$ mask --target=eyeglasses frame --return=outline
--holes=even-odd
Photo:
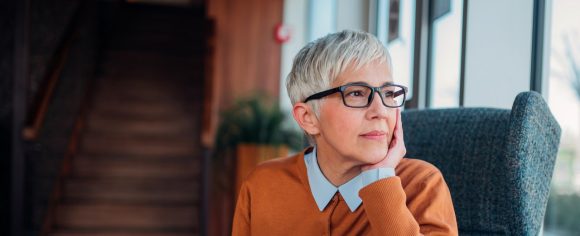
[[[340,86],[323,91],[314,94],[306,98],[303,103],[305,103],[311,100],[319,99],[330,95],[339,92],[341,93],[342,100],[344,105],[348,107],[355,108],[365,108],[370,106],[374,98],[375,91],[380,94],[382,89],[385,87],[392,86],[401,88],[403,92],[403,101],[401,105],[395,106],[386,105],[383,99],[383,96],[379,95],[380,98],[383,105],[387,107],[392,108],[402,107],[405,103],[406,99],[406,95],[409,89],[405,86],[392,83],[386,83],[379,87],[373,87],[365,83],[361,82],[353,82]],[[351,86],[362,86],[371,89],[371,93],[368,98],[367,104],[364,106],[353,106],[347,105],[345,100],[344,93],[345,89]]]

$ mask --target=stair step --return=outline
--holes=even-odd
[[[199,161],[192,158],[159,158],[155,159],[151,158],[124,158],[120,159],[106,158],[79,158],[74,159],[73,176],[77,177],[96,178],[110,178],[114,177],[121,178],[156,178],[167,179],[167,181],[171,181],[177,178],[185,179],[198,178],[200,172]]]
[[[127,18],[122,22],[120,26],[134,26],[132,27],[123,27],[120,29],[115,30],[115,33],[119,32],[119,33],[139,31],[143,32],[149,30],[156,33],[167,32],[171,32],[182,33],[186,37],[200,34],[203,32],[196,31],[204,21],[204,19],[199,17],[194,17],[179,15],[163,16],[156,13],[145,16],[137,14],[133,15],[127,15]],[[121,30],[126,29],[126,32]]]
[[[180,37],[184,39],[201,38],[203,33],[195,29],[202,29],[202,21],[197,19],[185,18],[178,19],[174,17],[174,19],[163,18],[153,19],[127,19],[118,26],[128,26],[113,30],[111,35],[113,40],[120,39],[124,39],[125,37],[132,38],[131,34],[142,36],[163,35],[177,36],[172,39],[178,42],[184,42]],[[190,24],[183,24],[184,22]],[[173,27],[166,27],[170,25]]]
[[[182,101],[181,103],[185,102],[184,100],[191,97],[191,93],[196,88],[193,86],[185,88],[187,81],[177,84],[166,84],[143,81],[144,82],[122,81],[103,81],[98,85],[96,86],[97,96],[102,95],[106,96],[99,96],[107,99],[106,95],[123,94],[131,93],[144,98],[150,97],[146,95],[157,95],[160,99],[159,103],[167,102],[178,99]],[[154,102],[157,100],[149,99]],[[113,96],[117,101],[119,99]],[[139,98],[138,96],[134,96],[135,98]],[[166,105],[172,105],[171,103]]]
[[[127,103],[141,103],[141,107],[148,103],[169,103],[176,102],[173,106],[178,105],[189,107],[195,107],[194,105],[201,102],[203,95],[203,93],[193,91],[201,89],[199,88],[191,88],[192,91],[188,93],[183,92],[170,94],[168,92],[156,91],[137,91],[128,89],[124,91],[118,88],[111,89],[100,89],[96,90],[95,95],[94,104],[99,104],[101,99],[104,102],[113,103],[116,101]]]
[[[192,54],[193,55],[202,55],[205,51],[205,47],[195,47],[191,49],[185,50],[161,50],[151,49],[133,48],[111,47],[106,49],[107,54],[108,53],[115,52],[135,52],[152,54],[156,54],[168,56],[173,57],[178,57],[187,58],[184,60],[190,60]]]
[[[101,75],[109,77],[113,77],[124,78],[129,77],[146,79],[150,79],[172,81],[179,81],[179,79],[203,79],[202,66],[192,66],[187,70],[167,70],[151,68],[146,68],[142,67],[138,68],[125,68],[117,67],[105,68],[101,69]]]
[[[57,209],[56,224],[57,228],[70,229],[82,229],[87,231],[94,230],[106,230],[110,231],[115,230],[155,230],[182,231],[186,230],[195,231],[198,227],[198,208],[195,206],[164,206],[130,205],[108,204],[62,204]]]
[[[132,178],[133,179],[123,178],[73,178],[68,180],[65,184],[64,196],[65,202],[78,202],[82,201],[105,202],[116,202],[158,204],[170,205],[171,204],[191,204],[196,203],[199,199],[199,190],[198,179],[170,179]]]
[[[101,134],[149,135],[149,136],[153,135],[170,137],[170,135],[187,138],[189,135],[189,140],[197,130],[196,129],[197,120],[192,118],[183,117],[166,117],[168,116],[148,118],[148,117],[137,118],[133,119],[129,117],[119,118],[108,118],[96,115],[92,115],[87,118],[87,123],[86,134],[90,135],[94,133]]]
[[[107,95],[124,94],[128,93],[138,95],[141,97],[151,97],[151,96],[163,98],[163,97],[170,98],[184,98],[192,92],[192,90],[198,88],[192,83],[196,80],[190,77],[185,77],[181,73],[179,79],[175,78],[169,79],[173,83],[162,82],[166,78],[166,74],[161,76],[153,76],[149,74],[146,76],[120,77],[121,76],[107,76],[110,78],[101,79],[95,88],[97,93],[95,95],[98,97],[106,97]]]
[[[127,106],[115,104],[111,102],[110,105],[105,105],[108,103],[105,101],[101,102],[95,102],[92,112],[99,113],[123,115],[148,116],[155,116],[158,114],[162,114],[166,116],[180,117],[181,116],[191,116],[194,108],[193,105],[190,107],[182,106],[178,105],[164,106],[159,103],[156,104],[154,103],[150,105],[137,103],[130,106],[128,104]]]
[[[166,96],[156,100],[152,99],[140,99],[137,97],[132,97],[135,99],[121,99],[112,97],[95,100],[92,105],[94,112],[107,111],[118,111],[120,107],[125,113],[137,110],[150,110],[149,113],[160,113],[164,114],[168,113],[181,113],[191,111],[193,107],[192,103],[188,103],[181,99],[177,99],[171,96]],[[173,115],[167,114],[167,118]]]
[[[178,72],[178,75],[190,75],[196,70],[202,68],[203,62],[199,60],[195,61],[192,60],[190,61],[183,60],[179,62],[174,62],[168,61],[163,58],[158,58],[155,60],[150,60],[146,61],[138,60],[140,61],[135,60],[128,62],[123,62],[119,60],[112,59],[107,61],[102,64],[107,71],[121,70],[128,71],[134,71],[140,73],[145,72],[149,72],[148,74],[157,74],[164,77],[168,73],[173,73]]]
[[[112,58],[106,61],[102,65],[108,69],[139,70],[156,71],[154,70],[165,71],[179,71],[183,73],[187,73],[193,70],[191,69],[197,65],[202,65],[203,61],[201,58],[196,60],[192,59],[187,60],[185,59],[179,60],[168,57],[164,57],[154,56],[156,57],[130,58],[132,57],[124,58]]]
[[[81,150],[87,153],[130,155],[156,155],[179,156],[196,156],[200,150],[195,147],[193,133],[190,139],[183,139],[179,137],[173,139],[165,138],[161,139],[153,138],[122,138],[103,136],[92,136],[84,137],[81,144]]]
[[[88,139],[102,139],[106,138],[117,139],[140,139],[144,138],[151,139],[162,139],[175,140],[179,139],[186,140],[190,140],[195,150],[199,150],[201,148],[198,144],[200,136],[199,137],[200,128],[196,126],[189,129],[178,130],[176,129],[166,129],[162,127],[150,127],[139,130],[135,129],[119,129],[115,130],[111,129],[99,129],[92,127],[87,127],[84,132],[83,138]],[[92,152],[95,150],[80,150],[90,155],[91,152],[95,154],[114,154],[109,150],[105,150],[101,152]],[[127,150],[123,150],[124,155],[131,155],[131,151],[135,155],[137,154],[142,155],[144,153]],[[192,156],[188,152],[187,156]],[[155,153],[149,153],[148,156]]]
[[[150,232],[136,231],[130,232],[132,231],[120,232],[106,232],[101,231],[95,232],[85,232],[81,230],[73,231],[75,230],[68,230],[64,231],[52,233],[51,232],[50,236],[193,236],[199,234],[194,232],[188,233],[182,233],[160,232]]]
[[[134,154],[120,154],[98,153],[89,153],[81,149],[74,158],[77,159],[84,159],[109,160],[109,159],[116,160],[140,160],[149,161],[147,160],[156,161],[154,160],[168,162],[174,160],[178,161],[182,160],[189,159],[199,160],[199,155],[185,155],[182,156],[178,155],[154,155],[148,154],[150,155]]]
[[[192,57],[188,54],[168,54],[159,52],[151,51],[125,50],[106,50],[104,53],[105,63],[112,61],[116,61],[120,63],[134,62],[135,61],[154,62],[161,61],[165,63],[181,63],[190,62],[203,63],[203,57]]]
[[[93,101],[93,106],[113,105],[117,104],[119,106],[143,106],[147,104],[154,106],[161,106],[165,105],[173,107],[185,107],[190,108],[198,100],[203,99],[203,93],[195,92],[201,88],[188,88],[188,91],[172,91],[173,94],[162,94],[158,92],[149,92],[154,94],[156,93],[161,96],[143,96],[143,93],[138,91],[128,91],[130,90],[121,91],[117,88],[109,89],[104,88],[97,90],[97,94],[100,95],[98,100]]]
[[[146,116],[139,114],[134,114],[125,112],[123,113],[99,112],[90,112],[86,118],[87,125],[91,126],[91,122],[96,121],[112,121],[117,120],[120,122],[151,122],[155,123],[157,122],[162,123],[172,121],[179,123],[187,121],[193,125],[198,125],[200,117],[198,115],[182,116],[177,117],[175,116],[170,116],[164,113],[152,113]],[[201,104],[197,102],[193,102],[189,104],[192,108],[192,110],[199,109]],[[144,99],[143,103],[147,103]]]
[[[156,29],[145,29],[143,30],[133,30],[121,33],[111,38],[112,47],[135,48],[145,48],[162,50],[167,49],[172,49],[191,50],[196,47],[202,47],[203,43],[201,38],[196,39],[195,37],[180,38],[182,35],[178,32],[165,31],[151,32]]]
[[[107,46],[111,49],[120,50],[132,50],[151,51],[162,52],[171,54],[178,53],[176,54],[183,53],[187,53],[189,54],[198,53],[202,51],[196,47],[191,46],[189,47],[185,47],[168,44],[154,43],[143,43],[130,41],[124,42],[120,41],[116,41],[114,44],[110,44]]]
[[[125,9],[128,16],[131,16],[131,19],[141,19],[138,17],[142,17],[146,19],[158,19],[171,18],[169,19],[180,17],[182,18],[187,17],[196,18],[196,16],[202,16],[203,12],[203,8],[198,6],[194,7],[186,7],[188,8],[174,6],[170,5],[153,4],[139,3],[133,3],[130,5],[125,5]]]
[[[176,42],[187,42],[184,40],[188,39],[201,38],[203,33],[195,30],[197,29],[201,29],[201,23],[191,19],[148,19],[144,20],[140,19],[134,20],[129,19],[121,23],[119,26],[130,26],[119,29],[113,29],[111,32],[111,38],[114,43],[117,39],[132,38],[132,34],[140,36],[146,36],[145,39],[149,38],[148,36],[161,35],[178,36],[172,40]],[[185,21],[193,23],[194,22],[198,25],[188,24],[183,24]],[[167,27],[168,24],[173,26],[171,27]],[[187,26],[180,26],[185,25]]]

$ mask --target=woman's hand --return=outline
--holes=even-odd
[[[406,149],[403,138],[404,138],[401,117],[401,112],[400,108],[397,108],[396,115],[397,116],[396,121],[395,127],[393,131],[393,136],[389,145],[389,149],[384,159],[377,163],[363,166],[361,169],[363,171],[378,168],[395,168],[406,153]]]

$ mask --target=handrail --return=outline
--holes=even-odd
[[[80,113],[75,122],[65,155],[61,163],[62,163],[61,168],[59,172],[54,186],[48,201],[46,212],[40,233],[41,236],[46,236],[50,234],[55,223],[56,219],[56,212],[57,206],[64,192],[64,180],[71,174],[73,158],[77,154],[80,138],[85,125],[85,118],[87,111],[86,105],[81,108]],[[85,96],[84,103],[86,103],[89,96]]]
[[[74,157],[77,155],[82,133],[85,127],[85,120],[89,109],[88,104],[93,94],[92,86],[94,87],[95,79],[91,78],[85,88],[85,92],[82,99],[80,109],[75,121],[69,140],[65,154],[63,159],[52,190],[49,197],[45,215],[38,235],[47,236],[51,234],[56,222],[57,207],[64,193],[65,179],[71,175]],[[52,99],[52,94],[58,82],[61,73],[68,58],[68,53],[75,38],[78,34],[78,25],[82,18],[84,11],[88,8],[86,1],[82,1],[76,10],[75,15],[70,19],[72,20],[67,29],[67,37],[63,42],[59,51],[58,55],[54,57],[57,61],[56,65],[50,74],[46,89],[38,108],[32,125],[27,127],[23,130],[25,139],[30,140],[36,139],[44,121],[50,100]]]
[[[50,102],[52,99],[54,91],[58,83],[65,65],[68,59],[68,53],[74,40],[78,34],[78,24],[84,4],[83,0],[77,8],[74,15],[71,19],[65,33],[65,37],[59,45],[58,49],[52,57],[50,70],[42,83],[41,90],[37,92],[35,101],[27,119],[26,125],[21,133],[25,141],[33,141],[37,139],[43,126]]]

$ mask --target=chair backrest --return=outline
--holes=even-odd
[[[456,213],[460,235],[537,235],[541,227],[547,204],[551,180],[559,143],[561,130],[541,95],[535,92],[523,92],[516,97],[512,110],[488,108],[466,108],[411,110],[404,111],[402,115],[407,152],[407,156],[428,161],[440,169],[450,189]]]

